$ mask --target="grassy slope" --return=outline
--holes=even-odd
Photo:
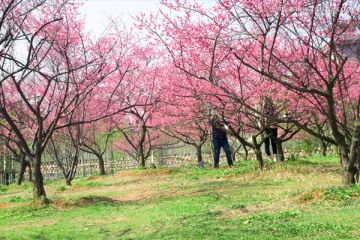
[[[45,188],[52,203],[47,206],[31,200],[31,184],[26,183],[21,186],[13,185],[0,193],[0,239],[360,239],[360,224],[357,220],[360,216],[360,187],[356,186],[346,189],[341,188],[341,179],[336,158],[312,158],[299,161],[273,164],[270,170],[259,172],[255,170],[255,162],[237,162],[237,169],[229,169],[224,166],[219,170],[213,170],[209,165],[206,169],[186,168],[124,171],[109,176],[96,176],[73,180],[73,187],[65,187],[64,182],[48,182]]]

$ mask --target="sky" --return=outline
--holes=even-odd
[[[141,12],[148,13],[151,11],[156,11],[158,8],[160,0],[86,0],[84,4],[81,8],[81,12],[85,14],[86,18],[86,30],[92,32],[94,36],[101,34],[108,22],[108,16],[116,17],[120,17],[124,23],[126,23],[127,27],[130,27],[133,22],[134,22],[131,16],[135,16]]]

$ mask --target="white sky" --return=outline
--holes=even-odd
[[[156,11],[158,8],[160,0],[85,0],[84,4],[81,8],[81,12],[85,13],[86,19],[86,31],[92,31],[94,36],[101,34],[107,25],[109,16],[116,17],[120,17],[124,23],[126,23],[127,27],[130,27],[131,23],[133,23],[131,16],[135,16],[141,12],[148,13],[151,11]]]
[[[146,14],[152,12],[156,12],[160,6],[160,0],[79,0],[85,3],[83,5],[81,8],[81,12],[86,15],[86,31],[93,31],[93,36],[97,36],[102,33],[107,25],[109,16],[116,17],[120,17],[129,29],[134,22],[131,16],[135,16],[142,12]],[[212,5],[216,0],[197,0],[197,2],[206,4],[207,5]]]

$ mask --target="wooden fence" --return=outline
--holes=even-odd
[[[159,155],[155,157],[153,156],[148,159],[146,168],[147,167],[151,168],[154,164],[157,167],[169,167],[186,166],[192,164],[197,165],[196,153],[187,153],[183,154]],[[105,173],[111,174],[123,170],[138,168],[138,163],[129,157],[124,157],[112,160],[108,156],[105,160]],[[84,177],[99,173],[99,167],[98,160],[91,155],[86,155],[81,157],[76,170],[76,177]],[[0,170],[0,183],[3,185],[7,185],[16,181],[19,167],[18,164],[13,161],[9,161],[3,160]],[[42,165],[42,172],[45,180],[56,180],[64,177],[60,169],[54,161],[44,161]],[[290,150],[285,149],[285,154],[288,156],[292,155],[296,157],[300,157],[304,155],[303,151],[299,150]],[[203,154],[203,162],[212,164],[212,154]],[[252,160],[256,159],[254,153],[250,151],[249,154],[248,159]],[[220,154],[220,162],[225,163],[226,161],[225,154]],[[29,173],[25,172],[25,179],[29,179]],[[243,153],[239,153],[239,159],[243,157]]]
[[[177,155],[165,156],[153,158],[148,159],[146,164],[148,168],[157,167],[170,167],[183,166],[191,164],[197,164],[196,156],[189,154],[183,155]],[[117,159],[113,160],[109,159],[105,159],[105,172],[111,174],[123,170],[133,169],[138,167],[138,163],[134,160],[129,157],[124,157]],[[81,158],[77,166],[76,171],[76,177],[84,177],[100,173],[98,160],[94,158]],[[43,176],[45,180],[55,180],[63,178],[63,174],[58,166],[55,161],[44,161],[42,165],[42,170]],[[17,163],[11,167],[4,165],[5,167],[0,171],[1,183],[3,185],[7,185],[11,183],[15,182],[18,174],[17,169],[19,168]],[[29,180],[29,173],[27,169],[24,178]]]
[[[182,156],[178,155],[169,156],[153,159],[149,159],[147,162],[146,167],[150,168],[154,166],[159,167],[170,167],[183,166],[191,164],[196,164],[196,160],[193,156],[189,155]],[[105,172],[111,174],[119,171],[137,168],[139,164],[134,160],[128,157],[123,157],[115,160],[105,159]],[[85,159],[79,161],[76,172],[76,177],[84,177],[100,173],[98,159]],[[42,165],[42,171],[45,179],[49,180],[53,180],[63,178],[63,175],[57,165],[53,162],[49,162]]]

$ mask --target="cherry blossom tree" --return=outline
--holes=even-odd
[[[163,12],[158,16],[153,16],[148,19],[139,19],[143,27],[147,29],[150,35],[157,37],[157,44],[161,44],[167,49],[169,57],[176,68],[180,70],[186,77],[178,78],[182,89],[186,89],[193,98],[199,98],[213,108],[217,109],[232,122],[231,132],[242,145],[254,149],[261,169],[263,165],[262,153],[260,148],[264,140],[256,140],[264,133],[266,126],[260,124],[263,115],[260,100],[264,95],[268,95],[266,86],[270,83],[254,71],[237,62],[228,43],[231,41],[225,38],[230,32],[224,27],[232,24],[224,17],[216,16],[210,11],[195,2],[171,2],[163,1],[164,5],[171,9],[171,16]],[[244,138],[242,131],[251,131],[252,139]],[[282,106],[278,97],[278,105]],[[279,90],[276,95],[281,95]],[[286,108],[280,107],[281,111]]]
[[[21,146],[18,145],[16,140],[17,139],[12,136],[11,131],[7,131],[7,134],[3,133],[1,133],[1,139],[3,143],[4,149],[2,149],[2,152],[5,152],[7,149],[12,155],[12,157],[8,160],[18,162],[20,165],[20,169],[18,173],[18,177],[16,181],[16,182],[19,186],[22,183],[26,169],[28,168],[29,172],[29,176],[30,180],[32,180],[31,167],[30,163],[26,158],[26,154],[22,151]],[[3,130],[5,128],[6,130],[6,126],[2,126]]]
[[[171,9],[171,15],[163,11],[160,15],[146,19],[139,19],[152,35],[156,35],[159,43],[166,47],[175,66],[188,75],[202,82],[207,82],[220,91],[215,96],[228,98],[245,107],[247,116],[261,116],[275,123],[290,123],[301,129],[338,147],[343,170],[343,182],[345,186],[355,182],[355,176],[358,171],[358,157],[356,153],[358,142],[354,129],[358,121],[359,105],[358,62],[344,55],[344,45],[354,34],[353,26],[359,22],[359,3],[355,1],[331,1],[319,2],[297,1],[293,2],[273,1],[268,2],[258,1],[236,1],[218,0],[210,10],[195,1],[162,1],[163,5]],[[261,111],[258,104],[263,96],[271,98],[283,110],[276,117]],[[314,114],[325,119],[331,127],[332,137],[313,130],[311,118]],[[290,112],[291,117],[283,117],[286,112]],[[261,131],[252,135],[260,135]]]
[[[118,60],[119,70],[111,78],[112,84],[121,83],[115,90],[109,93],[106,88],[99,91],[108,95],[104,99],[111,99],[111,105],[107,105],[105,108],[115,110],[124,106],[129,106],[127,110],[120,113],[108,120],[110,121],[108,125],[114,126],[115,131],[121,131],[124,138],[114,142],[115,147],[129,153],[132,157],[138,161],[140,166],[144,165],[149,153],[147,148],[149,137],[149,130],[152,125],[150,124],[152,112],[155,108],[158,99],[159,90],[161,85],[157,76],[157,69],[152,66],[156,66],[156,56],[151,49],[143,45],[140,39],[131,34],[132,45],[123,52],[119,52],[118,56],[126,56],[126,64],[120,62],[124,62],[123,57],[113,58]],[[111,29],[113,35],[125,39],[124,32],[118,24],[114,24]],[[110,128],[108,131],[112,131]]]
[[[265,4],[255,1],[245,3],[225,1],[219,1],[219,5],[238,26],[239,31],[247,34],[237,37],[244,39],[240,44],[231,46],[237,59],[248,68],[274,83],[280,84],[295,95],[297,100],[301,100],[302,105],[290,105],[294,110],[303,113],[288,121],[301,129],[338,147],[343,173],[343,182],[344,186],[357,182],[355,177],[359,170],[358,165],[359,158],[356,154],[357,143],[355,131],[355,127],[358,123],[359,111],[359,81],[358,77],[359,65],[356,60],[346,57],[339,48],[345,40],[355,33],[350,28],[359,21],[359,3],[355,1],[331,1],[319,2],[315,1],[311,3],[307,1],[285,2],[276,1]],[[323,116],[329,124],[332,132],[331,137],[312,130],[309,123],[310,117],[314,112],[318,117]],[[295,102],[285,96],[290,104]]]
[[[105,36],[93,43],[84,33],[84,23],[78,16],[77,6],[74,1],[14,1],[5,1],[1,6],[2,17],[0,27],[1,36],[0,65],[1,74],[0,89],[0,111],[8,127],[16,137],[16,141],[31,163],[34,176],[34,196],[48,202],[43,184],[43,177],[41,172],[42,154],[55,131],[65,127],[94,121],[109,114],[113,114],[127,108],[117,102],[117,108],[98,109],[97,114],[90,116],[86,120],[70,118],[84,101],[95,100],[91,93],[98,88],[106,86],[105,80],[111,75],[116,73],[118,66],[116,61],[112,64],[113,47],[116,43],[116,39]],[[109,98],[97,94],[97,102],[110,105]],[[28,121],[19,120],[17,113],[21,113]],[[108,83],[116,89],[118,85]],[[31,135],[31,141],[28,140]]]
[[[171,99],[176,103],[167,103],[167,105],[159,111],[162,116],[162,132],[171,137],[178,140],[187,145],[193,146],[196,150],[197,162],[199,163],[203,161],[202,148],[208,140],[209,136],[209,125],[208,123],[209,115],[207,107],[200,101],[184,101],[180,98],[175,98]]]
[[[20,169],[18,173],[17,184],[20,185],[22,183],[26,169],[28,169],[29,175],[29,179],[32,180],[32,176],[31,165],[29,160],[22,146],[18,140],[16,135],[8,124],[5,120],[1,120],[0,124],[1,128],[1,132],[0,136],[5,148],[12,154],[12,161],[20,163]],[[14,103],[18,111],[13,111],[14,115],[19,122],[25,122],[30,125],[31,119],[27,117],[21,109],[20,103]],[[21,129],[26,133],[24,136],[27,142],[31,143],[32,138],[31,134],[27,134],[26,129]],[[25,123],[21,128],[25,128]]]
[[[137,92],[137,95],[131,95],[136,98],[129,99],[129,101],[135,101],[140,105],[131,108],[123,112],[122,116],[114,120],[117,130],[121,133],[121,137],[118,141],[114,142],[115,147],[127,153],[138,162],[139,167],[145,168],[146,161],[150,155],[151,151],[154,147],[156,142],[160,137],[156,119],[153,119],[153,114],[157,109],[159,89],[156,83],[160,79],[153,78],[152,74],[148,75],[148,70],[141,69],[143,74],[136,73],[136,78],[142,82],[138,81],[133,83],[133,92]]]
[[[71,186],[71,181],[74,179],[79,161],[79,156],[80,152],[79,145],[81,133],[81,125],[76,125],[71,127],[65,128],[55,132],[51,138],[47,147],[47,152],[51,158],[54,161],[61,171],[65,180],[67,186]]]
[[[100,173],[98,174],[102,175],[106,174],[105,169],[105,165],[104,156],[107,152],[112,143],[114,134],[116,131],[115,127],[111,118],[105,118],[94,123],[85,125],[79,146],[82,151],[93,154],[97,157],[99,164]]]

